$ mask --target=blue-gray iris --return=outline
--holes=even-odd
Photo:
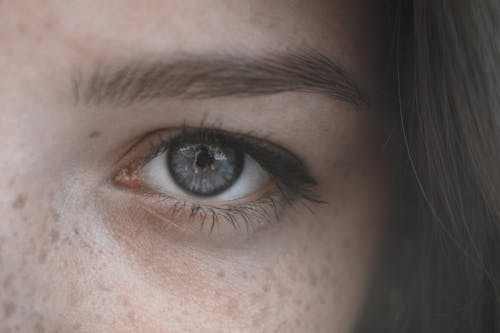
[[[212,144],[185,142],[179,142],[169,147],[167,155],[167,166],[171,176],[175,183],[183,190],[191,194],[199,196],[212,196],[221,193],[233,185],[240,175],[242,171],[244,162],[244,154],[228,146]]]

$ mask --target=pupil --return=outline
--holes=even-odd
[[[213,161],[213,157],[208,150],[207,147],[201,147],[197,153],[195,159],[195,165],[200,168],[205,168],[209,166]]]

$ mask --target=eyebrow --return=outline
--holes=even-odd
[[[162,99],[176,98],[187,99],[205,99],[223,97],[248,97],[286,92],[295,92],[321,94],[356,105],[368,105],[368,100],[355,82],[342,67],[331,59],[317,52],[308,51],[273,54],[262,56],[234,56],[212,55],[187,56],[174,61],[140,59],[116,64],[102,64],[93,68],[88,76],[79,71],[73,78],[73,92],[76,103],[92,106],[101,104],[126,105]]]

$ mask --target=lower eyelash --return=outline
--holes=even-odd
[[[210,234],[216,230],[217,226],[222,223],[231,225],[235,231],[241,230],[245,230],[247,233],[263,225],[272,224],[279,222],[283,212],[300,202],[306,206],[310,212],[311,210],[307,203],[308,199],[292,193],[286,193],[283,189],[278,189],[263,195],[262,197],[252,202],[241,204],[216,206],[208,204],[195,204],[184,200],[180,200],[163,194],[150,194],[149,196],[157,199],[153,205],[142,206],[142,208],[164,221],[183,221],[177,225],[196,222],[200,224],[201,228]],[[158,209],[151,210],[155,205],[159,205]]]

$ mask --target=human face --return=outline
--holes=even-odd
[[[388,159],[383,148],[386,136],[382,106],[377,94],[384,81],[379,70],[384,61],[382,27],[375,1],[296,1],[164,0],[160,1],[104,0],[5,0],[0,2],[0,288],[0,331],[11,332],[348,332],[354,323],[364,296],[388,213],[391,192]],[[237,184],[226,184],[218,196],[190,192],[168,179],[167,157],[188,165],[188,173],[217,172],[216,161],[248,180],[230,195],[223,195]],[[255,166],[249,176],[234,166],[233,155]],[[194,154],[183,156],[183,149],[191,149]],[[177,147],[170,139],[177,137]]]

